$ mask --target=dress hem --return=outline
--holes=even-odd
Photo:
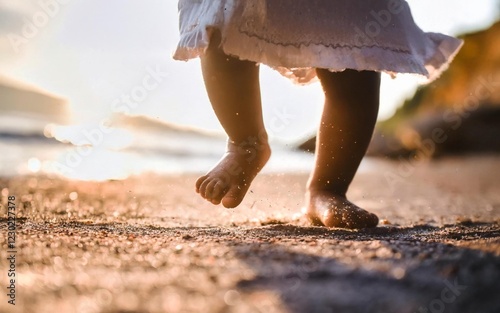
[[[416,55],[410,52],[375,46],[353,47],[313,44],[296,46],[271,43],[253,36],[249,36],[241,33],[233,34],[223,34],[221,48],[227,54],[245,60],[267,65],[276,70],[284,76],[299,84],[306,84],[315,81],[315,68],[321,68],[336,72],[344,71],[346,69],[361,70],[369,70],[387,73],[393,77],[399,74],[416,74],[425,78],[424,82],[428,83],[438,78],[447,68],[460,49],[463,44],[462,40],[436,33],[424,33],[433,46],[426,55]],[[206,30],[203,37],[199,38],[196,34],[186,34],[181,40],[172,58],[185,61],[199,57],[204,54],[208,46],[210,30]]]

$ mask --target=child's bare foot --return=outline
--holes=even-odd
[[[205,175],[199,178],[196,183],[196,191],[204,198],[215,205],[222,203],[225,208],[233,208],[239,205],[242,201],[252,181],[268,161],[271,151],[268,144],[248,147],[243,146],[239,146],[229,143],[227,151],[217,165],[213,168]]]
[[[365,210],[360,208],[347,200],[344,196],[339,196],[327,191],[323,191],[309,190],[306,196],[307,214],[309,218],[314,224],[330,227],[357,229],[364,228],[376,227],[378,223],[378,217],[374,214],[370,213]]]

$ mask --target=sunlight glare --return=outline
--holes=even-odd
[[[132,144],[134,137],[131,132],[123,129],[107,127],[98,124],[76,125],[71,125],[65,126],[53,124],[48,124],[44,131],[44,135],[49,138],[54,138],[58,141],[64,143],[69,143],[75,146],[89,146],[102,148],[106,149],[117,150],[123,149],[128,147]]]
[[[94,181],[121,180],[125,179],[134,173],[134,167],[135,161],[132,156],[126,153],[98,148],[89,148],[87,155],[79,155],[76,147],[63,154],[61,159],[53,164],[52,169],[54,173],[71,179],[85,181]]]
[[[42,166],[42,165],[41,161],[37,158],[30,158],[28,161],[28,167],[29,171],[33,173],[37,173],[41,170]]]

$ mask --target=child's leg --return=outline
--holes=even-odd
[[[346,198],[346,192],[366,151],[372,135],[378,112],[379,100],[380,74],[376,72],[365,71],[361,72],[351,70],[335,73],[322,69],[317,69],[317,74],[322,84],[325,95],[325,104],[316,144],[316,164],[308,183],[308,191],[306,197],[308,214],[312,221],[330,227],[360,228],[373,227],[378,224],[378,217],[350,203]]]
[[[209,47],[201,61],[204,79],[208,95],[214,110],[219,120],[229,137],[227,151],[217,165],[205,175],[199,178],[196,184],[196,190],[202,197],[215,204],[222,203],[225,207],[232,208],[240,204],[252,181],[268,160],[270,156],[270,149],[268,144],[262,116],[259,80],[259,69],[256,63],[245,61],[226,55],[220,47],[221,36],[219,32],[214,32]]]

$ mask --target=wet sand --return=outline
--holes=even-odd
[[[0,312],[228,312],[398,312],[500,312],[500,174],[500,157],[483,156],[443,159],[414,166],[380,160],[356,177],[349,194],[351,200],[379,215],[382,221],[377,229],[355,231],[310,227],[300,213],[307,174],[263,175],[257,178],[243,204],[234,211],[204,203],[194,192],[195,176],[188,175],[171,177],[144,175],[122,181],[96,182],[77,182],[38,176],[0,179],[2,198],[0,233],[0,274],[1,278]],[[6,202],[9,195],[17,198],[16,307],[7,304],[7,239]]]

